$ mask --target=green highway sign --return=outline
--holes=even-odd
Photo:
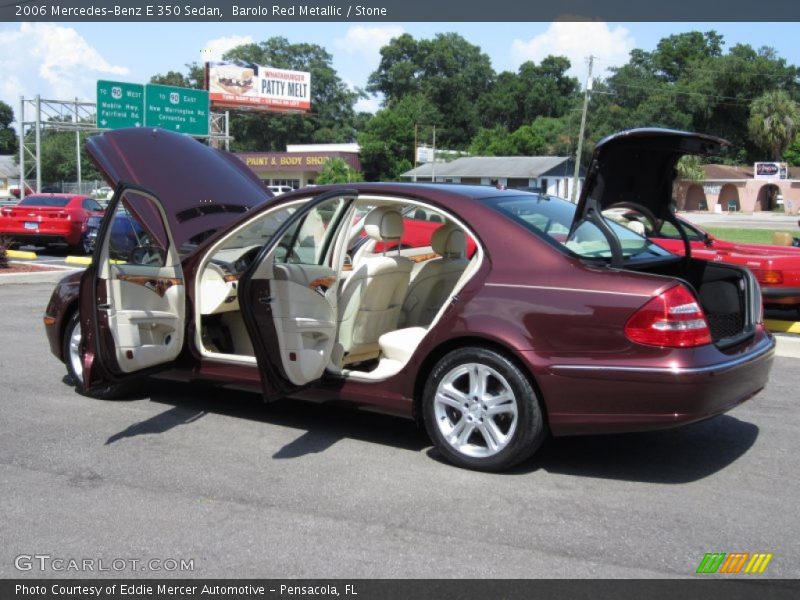
[[[205,136],[209,134],[209,91],[186,88],[153,84],[146,84],[145,89],[145,125],[149,127],[159,127],[186,134],[198,136]]]
[[[97,85],[97,127],[104,129],[115,129],[127,127],[139,127],[144,125],[144,85],[138,84],[98,80]]]

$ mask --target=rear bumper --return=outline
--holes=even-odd
[[[693,367],[633,367],[614,365],[553,364],[546,375],[539,378],[547,409],[551,431],[556,435],[593,434],[642,431],[667,428],[702,420],[728,411],[757,394],[766,385],[774,354],[775,340],[769,333],[759,332],[760,339],[744,352],[721,359],[715,363]]]
[[[6,219],[4,223],[0,222],[0,233],[20,243],[38,244],[65,243],[77,246],[83,233],[83,227],[81,223],[75,221],[59,220],[55,223],[46,221],[38,222],[34,220],[30,222],[36,222],[38,226],[36,230],[26,229],[22,223]]]
[[[762,285],[761,289],[763,302],[768,305],[800,305],[800,288],[794,287],[795,288],[766,287]]]

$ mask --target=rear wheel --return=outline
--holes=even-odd
[[[89,390],[84,387],[83,372],[83,365],[82,332],[79,311],[76,310],[71,316],[66,326],[63,339],[63,355],[68,375],[76,389],[80,394],[99,399],[114,399],[131,393],[135,385],[131,383],[115,384]]]
[[[423,409],[427,431],[437,449],[449,460],[458,465],[478,470],[497,471],[507,469],[531,456],[540,446],[546,435],[543,416],[537,395],[528,377],[511,361],[501,354],[484,348],[469,347],[456,350],[444,356],[434,368],[424,390]]]

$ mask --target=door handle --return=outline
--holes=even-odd
[[[110,303],[106,303],[108,304],[101,304],[96,307],[100,310],[109,310],[112,308],[112,304]]]
[[[263,295],[258,298],[258,302],[262,303],[263,304],[270,304],[273,302],[274,298],[271,296]]]

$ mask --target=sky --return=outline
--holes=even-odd
[[[307,42],[322,45],[333,57],[333,66],[347,85],[364,87],[371,72],[379,65],[379,48],[397,35],[408,33],[418,39],[433,37],[437,33],[456,32],[488,54],[496,71],[513,70],[527,60],[539,61],[549,54],[566,55],[573,64],[571,73],[583,82],[587,76],[585,58],[591,54],[596,57],[595,74],[603,75],[608,69],[625,63],[632,48],[652,50],[661,38],[680,32],[715,30],[723,35],[726,49],[741,42],[755,47],[770,46],[791,64],[800,65],[800,40],[797,23],[606,23],[602,22],[440,23],[229,23],[0,23],[0,99],[18,110],[20,95],[60,100],[80,99],[94,102],[97,79],[146,83],[152,75],[173,70],[186,71],[184,64],[201,60],[201,50],[208,49],[212,59],[219,59],[227,49],[243,43],[258,42],[273,36],[284,36],[291,42]],[[380,99],[375,97],[360,101],[357,109],[373,112],[379,108]]]

